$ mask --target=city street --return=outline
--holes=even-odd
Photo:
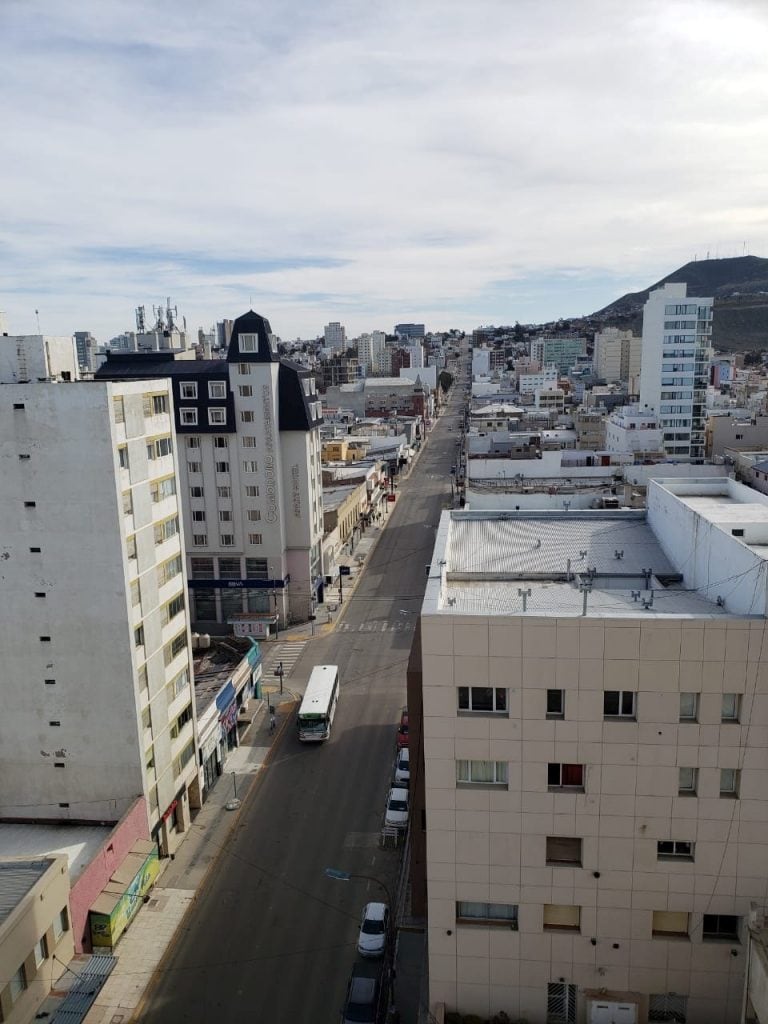
[[[325,1024],[338,1020],[353,963],[361,908],[370,900],[386,899],[385,890],[395,890],[400,851],[379,849],[379,837],[395,749],[396,726],[406,698],[405,673],[440,511],[451,501],[450,468],[454,460],[462,398],[457,385],[446,413],[438,419],[409,479],[401,484],[386,526],[353,595],[347,598],[335,632],[308,643],[291,676],[291,689],[302,690],[314,663],[339,664],[342,689],[330,741],[316,747],[298,743],[293,714],[283,717],[272,756],[246,800],[236,829],[216,862],[168,956],[160,964],[140,1019],[151,1023],[256,1021]],[[326,866],[382,881],[336,881],[324,875]]]

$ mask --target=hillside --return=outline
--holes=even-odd
[[[682,282],[688,284],[688,294],[714,297],[713,344],[718,349],[736,351],[758,348],[768,348],[768,259],[752,256],[689,262],[643,291],[626,294],[592,316],[607,325],[613,324],[631,328],[639,334],[642,327],[642,309],[650,291],[669,283]]]

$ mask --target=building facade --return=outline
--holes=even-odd
[[[629,382],[631,378],[637,377],[641,371],[642,338],[636,336],[631,332],[609,327],[595,334],[593,361],[595,376],[608,383],[619,381]]]
[[[650,293],[644,308],[642,342],[642,369],[640,387],[640,407],[657,413],[663,433],[663,446],[669,457],[686,461],[703,461],[705,454],[706,395],[711,341],[713,299],[688,296],[686,283],[666,285]]]
[[[324,329],[324,338],[325,346],[332,349],[343,350],[346,348],[346,328],[339,322],[330,322]]]
[[[118,821],[139,796],[145,797],[149,829],[163,853],[172,851],[190,822],[189,806],[198,800],[193,701],[190,683],[190,643],[172,396],[167,380],[148,380],[137,383],[18,384],[4,389],[7,400],[0,408],[0,443],[5,471],[0,506],[3,521],[4,581],[12,598],[0,619],[0,647],[3,651],[5,708],[0,718],[0,817],[17,820]]]
[[[212,632],[227,632],[232,617],[250,614],[268,624],[307,621],[323,584],[321,545],[323,523],[320,442],[322,411],[311,372],[277,355],[277,341],[267,320],[252,311],[235,319],[226,361],[120,356],[106,361],[98,377],[137,379],[150,374],[171,377],[178,435],[182,506],[186,530],[191,612],[196,627]]]
[[[581,356],[586,355],[586,340],[581,336],[542,336],[531,341],[531,358],[543,366],[553,363],[561,374],[566,375]]]
[[[530,1023],[682,1020],[690,1024],[737,1024],[741,1012],[748,919],[752,908],[765,912],[765,863],[768,856],[767,766],[768,684],[765,577],[768,499],[728,479],[651,482],[646,512],[444,512],[430,568],[421,620],[423,717],[411,727],[423,747],[430,1007],[490,1018],[501,1012]]]

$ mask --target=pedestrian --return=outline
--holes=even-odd
[[[269,728],[270,734],[274,733],[276,726],[276,718],[273,712],[272,714],[271,712],[269,722]]]

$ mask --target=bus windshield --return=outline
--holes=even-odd
[[[339,684],[338,667],[334,665],[318,665],[313,668],[298,715],[298,733],[300,741],[313,742],[323,741],[329,737],[339,693]]]

